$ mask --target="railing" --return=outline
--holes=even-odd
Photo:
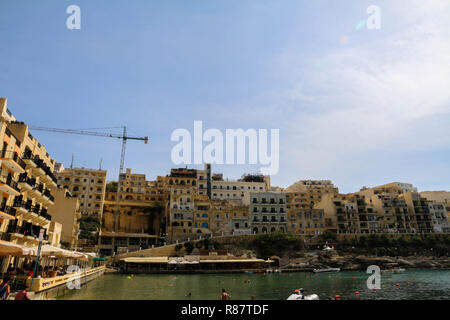
[[[53,174],[50,168],[44,162],[44,161],[37,156],[31,160],[33,160],[37,166],[38,167],[42,169],[55,183],[57,183],[57,179],[56,178]]]
[[[4,232],[0,231],[0,240],[8,241],[9,239],[9,234],[6,232]]]
[[[75,273],[69,273],[62,276],[58,276],[50,278],[34,278],[32,287],[30,291],[38,292],[59,286],[64,285],[76,279],[83,279],[83,278],[99,272],[104,272],[106,267],[104,266],[94,268],[85,270]],[[31,285],[31,279],[27,280],[27,285]]]
[[[18,192],[20,192],[19,187],[18,189],[18,184],[15,180],[14,182],[11,175],[7,175],[9,176],[0,176],[0,183],[1,183],[5,184],[9,186]]]
[[[33,231],[31,227],[26,228],[25,226],[10,225],[7,230],[8,233],[13,233],[20,234],[25,236],[29,236],[34,238],[37,239],[39,235],[39,231],[35,232]],[[48,240],[48,235],[46,234],[44,234],[43,238],[44,240]]]
[[[13,207],[19,207],[27,209],[25,210],[31,211],[32,209],[32,205],[31,201],[26,201],[28,202],[22,201],[22,196],[14,198]]]
[[[27,173],[23,173],[19,175],[18,183],[19,181],[19,183],[23,182],[26,183],[33,188],[34,188],[36,183],[36,179],[34,178],[28,177]]]
[[[0,158],[4,158],[11,159],[17,163],[22,169],[25,169],[26,167],[25,163],[19,156],[16,152],[12,151],[8,151],[3,149],[4,150],[0,150]]]
[[[16,214],[16,209],[12,207],[4,205],[3,204],[0,208],[0,211],[4,213],[8,214],[12,216],[15,216]]]
[[[45,189],[44,194],[44,196],[48,197],[52,202],[54,199],[54,198],[51,194],[49,189]]]
[[[33,158],[32,151],[30,149],[26,149],[23,154],[22,157],[24,159],[29,160],[33,160]]]

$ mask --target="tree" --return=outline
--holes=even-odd
[[[183,244],[185,245],[184,246],[186,249],[187,254],[191,254],[194,248],[194,246],[192,242],[187,242]]]

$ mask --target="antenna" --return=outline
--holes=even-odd
[[[72,153],[72,158],[71,162],[70,169],[73,169],[74,157],[74,153]]]
[[[102,170],[102,163],[103,159],[101,156],[99,166],[99,170]]]

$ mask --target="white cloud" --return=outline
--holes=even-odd
[[[281,58],[283,66],[290,66],[287,77],[293,79],[291,87],[280,94],[284,102],[292,105],[291,110],[295,110],[295,106],[309,106],[292,113],[287,130],[289,134],[283,149],[291,167],[299,166],[299,159],[313,173],[325,172],[331,166],[336,166],[336,161],[346,166],[352,157],[367,152],[398,150],[415,150],[431,145],[450,145],[450,134],[436,140],[436,134],[450,129],[430,120],[437,116],[450,113],[450,21],[450,5],[439,2],[419,2],[403,7],[384,8],[382,19],[396,19],[395,23],[383,22],[381,31],[362,30],[368,34],[367,39],[357,39],[362,33],[354,36],[347,34],[344,46],[308,59],[299,59],[300,51],[284,52]],[[430,127],[418,135],[415,130],[428,122]],[[368,35],[375,32],[383,33],[374,37]]]

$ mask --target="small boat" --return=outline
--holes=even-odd
[[[296,289],[293,294],[292,294],[286,299],[289,300],[319,300],[319,296],[317,294],[305,295],[303,294],[304,290],[302,289]]]
[[[340,268],[327,268],[323,269],[313,269],[314,274],[315,273],[330,272],[339,272],[340,270]]]

